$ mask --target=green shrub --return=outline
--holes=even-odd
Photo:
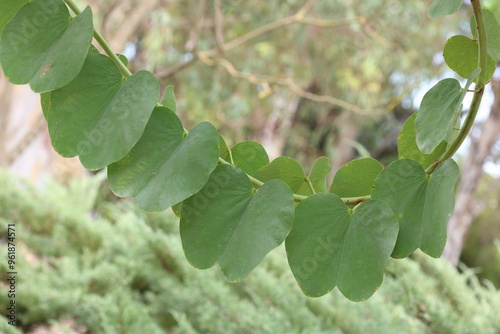
[[[1,237],[5,240],[6,222],[16,222],[18,253],[18,310],[19,330],[7,325],[4,318],[0,316],[0,332],[15,334],[28,331],[36,325],[56,323],[65,319],[73,319],[89,333],[253,333],[500,333],[500,292],[487,282],[480,282],[471,269],[464,268],[461,274],[442,260],[435,260],[419,253],[407,260],[391,260],[387,266],[385,280],[379,291],[367,302],[353,303],[342,297],[337,290],[323,297],[314,299],[303,296],[288,268],[283,247],[276,249],[243,282],[236,284],[227,283],[217,267],[203,271],[192,268],[185,259],[178,233],[178,219],[170,212],[153,215],[144,214],[126,199],[118,201],[103,190],[101,175],[74,182],[68,187],[48,182],[39,189],[6,173],[0,173],[0,184],[4,184],[0,197]],[[0,267],[2,275],[6,272],[6,263],[2,260]],[[6,296],[6,287],[0,284],[0,295]],[[7,300],[1,297],[0,306],[4,311]]]

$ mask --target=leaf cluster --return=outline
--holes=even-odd
[[[149,212],[158,212],[172,207],[180,217],[180,234],[187,259],[195,267],[205,269],[218,263],[229,281],[239,281],[246,277],[271,250],[285,242],[290,267],[303,292],[311,297],[324,295],[336,287],[350,300],[359,301],[369,298],[381,285],[385,266],[390,257],[398,258],[407,257],[419,248],[432,257],[440,257],[446,243],[446,223],[454,205],[454,188],[458,175],[458,166],[451,158],[467,135],[480,102],[484,85],[492,75],[490,63],[498,56],[498,42],[495,38],[497,19],[475,5],[476,38],[452,37],[445,47],[444,55],[448,66],[467,79],[464,87],[455,79],[443,79],[425,95],[419,113],[410,118],[402,129],[398,143],[399,159],[384,167],[373,159],[355,160],[340,168],[329,188],[325,180],[331,169],[327,158],[320,157],[308,173],[293,158],[281,157],[270,162],[265,150],[259,143],[248,141],[229,147],[213,125],[207,122],[200,123],[188,131],[179,119],[172,86],[167,87],[160,98],[158,80],[151,72],[142,70],[132,74],[127,67],[127,61],[114,53],[99,33],[94,31],[90,6],[81,12],[71,0],[32,0],[14,13],[8,11],[1,14],[4,24],[0,44],[0,62],[11,83],[29,84],[33,90],[42,94],[42,104],[54,149],[64,157],[78,156],[87,169],[107,168],[109,186],[118,196],[135,198],[139,206]],[[437,0],[429,10],[430,16],[441,16],[458,10],[455,2]],[[477,85],[469,116],[462,125],[459,117],[465,96],[474,81]],[[107,53],[101,55],[92,44],[93,35]],[[68,5],[77,16],[70,15]]]

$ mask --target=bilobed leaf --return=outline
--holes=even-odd
[[[344,296],[353,301],[359,301],[369,298],[381,284],[383,279],[383,270],[394,246],[398,232],[398,220],[387,204],[381,201],[369,201],[361,204],[355,209],[349,209],[337,195],[329,193],[320,193],[309,197],[297,206],[293,228],[286,240],[286,249],[290,266],[294,275],[304,294],[314,297],[322,296],[337,286]]]
[[[435,0],[431,5],[428,10],[428,16],[431,18],[437,18],[455,13],[462,6],[463,0]]]
[[[231,148],[231,156],[233,160],[235,166],[239,168],[249,175],[253,176],[256,172],[258,170],[269,163],[269,159],[267,153],[263,147],[259,143],[252,141],[245,141],[240,143],[239,143]]]
[[[135,198],[140,207],[149,212],[155,212],[160,211],[180,202],[196,193],[205,186],[210,174],[217,165],[219,153],[218,143],[219,137],[217,131],[210,123],[204,122],[199,124],[185,136],[183,127],[178,117],[170,110],[164,107],[156,107],[140,140],[128,154],[121,160],[109,166],[108,171],[108,181],[111,189],[119,196],[125,197],[130,196]]]
[[[464,96],[463,91],[459,83],[456,79],[449,78],[441,81],[429,90],[425,95],[423,99],[414,125],[416,130],[416,139],[417,145],[422,152],[426,154],[430,154],[440,145],[443,140],[449,143],[452,139],[453,122],[455,113],[460,112]]]
[[[26,4],[5,26],[0,44],[0,59],[5,74],[11,83],[18,84],[30,84],[32,89],[36,92],[44,92],[56,89],[64,86],[74,79],[81,70],[87,55],[92,39],[93,32],[92,13],[89,6],[79,15],[72,18],[63,0],[33,0]]]
[[[446,42],[443,55],[447,64],[451,69],[464,78],[468,78],[478,65],[478,42],[461,35],[457,35],[452,37]],[[496,67],[496,61],[490,56],[488,56],[487,67],[487,75],[488,81],[492,76]]]
[[[200,192],[184,201],[181,214],[180,231],[183,247],[188,261],[194,266],[201,269],[209,268],[218,262],[224,274],[229,281],[239,281],[246,277],[257,265],[267,253],[281,244],[292,228],[294,212],[292,191],[281,181],[275,180],[268,181],[254,193],[252,185],[248,177],[240,170],[230,165],[219,165],[211,175],[209,181]]]
[[[311,188],[307,181],[308,179],[299,163],[293,159],[288,157],[278,157],[269,164],[261,168],[255,173],[254,177],[264,182],[274,179],[278,179],[285,182],[295,194],[306,195],[310,195],[313,193]]]
[[[176,98],[174,92],[174,86],[170,85],[165,88],[162,99],[162,102],[161,100],[162,105],[174,112],[176,112]]]
[[[339,169],[335,175],[329,192],[335,194],[340,197],[356,197],[370,195],[372,190],[372,185],[378,174],[382,171],[383,167],[377,160],[370,158],[363,158],[350,161]]]
[[[416,160],[402,159],[394,162],[382,171],[375,182],[375,187],[372,193],[372,198],[387,202],[398,217],[400,226],[398,238],[392,256],[396,258],[406,257],[418,248],[432,257],[440,257],[446,242],[446,225],[454,206],[454,189],[458,174],[458,167],[453,160],[446,160],[437,167],[431,175],[427,175],[421,165]]]
[[[318,158],[311,169],[309,175],[309,179],[311,182],[316,193],[327,192],[326,185],[326,180],[327,176],[331,171],[331,167],[328,158],[323,156]]]
[[[427,168],[445,152],[447,145],[444,141],[440,143],[432,153],[428,154],[423,153],[418,147],[416,141],[416,131],[414,125],[416,117],[418,113],[413,113],[404,124],[398,137],[398,155],[400,159],[412,159],[419,162],[424,168]]]
[[[114,63],[106,56],[98,54],[89,54],[79,75],[69,84],[51,93],[51,104],[48,114],[48,124],[52,145],[59,154],[65,157],[71,157],[79,155],[82,163],[87,169],[99,169],[119,160],[125,156],[139,140],[158,99],[159,87],[157,80],[152,73],[145,71],[139,71],[125,80]]]
[[[486,30],[487,36],[487,40],[488,54],[498,62],[500,59],[500,24],[497,19],[494,13],[487,9],[483,9],[483,13]],[[472,33],[475,39],[478,39],[476,23],[475,22],[474,16],[471,17],[470,25]]]
[[[28,0],[2,0],[0,3],[0,38],[3,30],[6,24],[24,5],[30,1]]]

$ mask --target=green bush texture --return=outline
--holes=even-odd
[[[300,291],[287,264],[283,245],[271,252],[249,277],[237,284],[228,283],[217,268],[202,271],[193,268],[186,262],[181,245],[178,220],[171,211],[150,215],[144,213],[128,200],[118,200],[108,192],[103,173],[63,185],[48,181],[36,186],[2,171],[0,175],[0,236],[2,252],[6,253],[6,227],[8,223],[16,223],[17,266],[18,280],[16,301],[19,328],[8,325],[5,317],[0,316],[0,333],[27,333],[36,325],[63,324],[65,320],[73,320],[88,333],[154,334],[159,333],[305,333],[309,334],[332,333],[500,333],[500,292],[487,281],[479,281],[473,269],[462,267],[460,274],[443,260],[435,260],[418,252],[405,261],[391,259],[385,270],[385,278],[380,290],[366,302],[352,303],[336,290],[320,298],[305,297]],[[8,301],[6,284],[0,282],[0,305],[3,315]],[[3,278],[7,270],[5,256],[1,257],[0,272]],[[66,328],[65,333],[75,333],[72,329]]]

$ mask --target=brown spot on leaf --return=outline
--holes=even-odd
[[[51,68],[51,64],[49,64],[45,66],[42,70],[41,77],[45,76],[46,72]]]

